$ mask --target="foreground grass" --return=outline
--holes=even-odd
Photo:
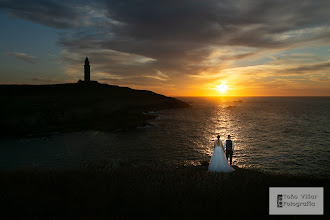
[[[54,217],[59,220],[65,217],[78,217],[98,219],[107,219],[111,218],[120,219],[127,217],[135,219],[141,218],[162,218],[166,219],[175,218],[220,219],[225,215],[225,219],[251,216],[268,217],[268,187],[273,186],[325,187],[325,214],[329,208],[329,194],[328,187],[330,180],[310,177],[282,175],[265,173],[254,170],[242,169],[235,167],[236,171],[232,173],[209,173],[206,167],[200,166],[177,167],[155,166],[136,167],[132,166],[123,166],[105,163],[101,165],[94,165],[72,170],[46,170],[36,169],[16,171],[0,171],[0,187],[1,191],[0,198],[1,203],[0,210],[0,216],[7,218],[18,216],[25,217]],[[294,216],[283,216],[289,218]]]

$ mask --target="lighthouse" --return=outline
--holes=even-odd
[[[90,66],[89,62],[88,57],[86,57],[84,67],[84,81],[82,80],[78,80],[78,84],[83,85],[88,85],[86,86],[92,85],[96,85],[100,84],[96,81],[91,81],[90,78]]]
[[[86,83],[90,82],[90,66],[89,61],[87,56],[85,60],[84,71],[84,80]]]

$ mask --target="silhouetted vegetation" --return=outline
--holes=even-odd
[[[80,84],[37,85],[0,85],[0,96],[1,104],[0,113],[2,116],[0,120],[1,135],[16,135],[35,134],[53,131],[74,131],[95,129],[100,130],[111,130],[123,128],[133,128],[146,125],[146,119],[153,117],[142,113],[144,112],[161,110],[163,109],[189,107],[189,105],[179,100],[143,90],[135,90],[125,87],[112,86],[105,84],[92,83],[86,84],[82,83]]]
[[[78,169],[66,170],[52,170],[32,169],[28,170],[0,172],[1,204],[0,215],[7,218],[20,216],[26,218],[30,216],[44,216],[61,218],[65,216],[102,219],[114,218],[119,219],[129,217],[133,219],[146,218],[159,218],[170,219],[174,218],[213,219],[248,218],[252,216],[263,217],[268,217],[268,187],[273,186],[283,187],[296,186],[328,186],[330,180],[306,176],[298,176],[264,173],[256,170],[242,169],[235,167],[236,171],[232,173],[211,173],[207,171],[207,167],[199,166],[183,166],[179,167],[158,165],[150,166],[138,166],[123,164],[117,161],[94,164],[88,164]],[[325,187],[325,210],[329,210],[329,191]],[[303,216],[281,216],[290,219]]]

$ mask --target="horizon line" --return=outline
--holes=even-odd
[[[145,90],[149,91],[163,95],[170,97],[188,97],[186,98],[193,97],[213,98],[220,98],[239,97],[330,97],[330,95],[240,95],[230,96],[232,95],[225,96],[221,95],[217,96],[216,95],[212,96],[208,95],[204,96],[196,95],[166,95],[161,93],[155,92],[151,90],[143,89],[134,89],[135,90]],[[67,82],[65,83],[59,83],[39,84],[4,84],[0,83],[0,86],[11,86],[9,85],[18,86],[40,86],[68,84],[79,84],[76,82]],[[106,83],[100,83],[98,84],[103,84],[113,86],[125,87],[133,89],[131,88],[132,87],[124,86],[114,85]]]
[[[310,95],[253,95],[249,96],[172,96],[175,97],[196,97],[213,98],[220,98],[237,97],[330,97],[330,95],[317,95],[319,96],[312,95],[308,96]]]

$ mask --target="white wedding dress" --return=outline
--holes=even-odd
[[[210,164],[209,165],[208,170],[214,172],[233,172],[234,170],[228,163],[228,161],[222,148],[222,144],[221,140],[220,143],[219,147],[217,144],[217,140],[215,140],[215,147],[214,152],[211,158]]]

